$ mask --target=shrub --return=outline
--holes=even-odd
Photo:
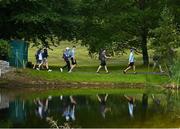
[[[6,62],[9,58],[10,54],[10,46],[8,42],[8,41],[0,39],[0,60],[5,60]]]

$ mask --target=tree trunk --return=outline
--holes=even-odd
[[[149,59],[147,47],[147,41],[148,29],[146,28],[148,28],[145,24],[145,19],[142,19],[142,24],[140,38],[141,36],[141,46],[143,57],[143,63],[144,65],[148,65],[149,63]],[[139,9],[143,11],[144,11],[145,5],[145,0],[140,0],[138,1],[139,5]]]
[[[147,34],[144,30],[143,33],[141,35],[141,46],[143,58],[143,63],[144,65],[148,65],[149,63],[149,58],[147,46]]]

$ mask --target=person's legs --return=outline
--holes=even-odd
[[[70,72],[71,66],[70,61],[67,61],[68,72],[69,70]]]
[[[33,69],[35,69],[37,64],[37,62],[36,62],[33,67]]]
[[[104,67],[107,74],[109,72],[106,65]]]
[[[99,73],[99,70],[103,67],[100,65],[97,70],[96,72]]]
[[[135,65],[133,65],[133,69],[134,73],[136,73],[136,69]]]
[[[161,73],[165,72],[163,71],[161,65],[159,65],[159,69]]]
[[[131,70],[131,66],[128,66],[124,71],[125,74],[130,68]]]
[[[154,62],[153,67],[153,71],[154,71],[157,64],[158,63]]]
[[[40,69],[43,63],[43,61],[42,60],[38,61],[40,62],[38,68]]]
[[[71,58],[72,65],[70,70],[69,71],[69,72],[73,72],[71,71],[76,67],[76,63],[77,64],[75,59]]]
[[[38,60],[36,58],[36,61],[33,67],[34,70],[36,67],[37,64],[38,66]]]

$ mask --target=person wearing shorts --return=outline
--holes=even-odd
[[[101,51],[100,50],[99,56],[100,64],[96,72],[99,73],[100,70],[103,66],[105,69],[106,73],[109,73],[108,68],[107,70],[106,59],[111,57],[107,57],[106,54],[106,50],[105,49]]]
[[[69,73],[71,73],[74,68],[75,68],[77,64],[75,56],[75,52],[76,46],[73,46],[70,54],[71,58],[71,70],[70,68]]]
[[[44,48],[43,55],[43,64],[46,68],[48,71],[49,72],[53,71],[50,69],[49,70],[48,59],[48,55],[49,57],[47,48]]]
[[[69,61],[70,56],[69,51],[69,47],[67,47],[65,51],[63,53],[63,58],[66,63],[66,65],[64,67],[60,68],[60,70],[62,73],[64,69],[67,68],[68,68],[68,72],[69,72],[71,68],[70,59]]]
[[[153,57],[153,72],[157,66],[158,66],[161,73],[165,72],[162,70],[161,61],[160,62],[161,58],[158,54],[155,54]]]
[[[34,64],[33,68],[34,70],[39,63],[39,55],[42,49],[40,48],[39,48],[36,53],[35,55],[36,63]]]
[[[128,70],[130,70],[132,67],[135,74],[136,73],[135,66],[134,53],[134,49],[132,49],[130,51],[129,60],[128,67],[123,71],[124,75]]]

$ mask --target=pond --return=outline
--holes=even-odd
[[[80,95],[76,94],[71,95],[63,94],[63,92],[53,96],[49,94],[38,96],[40,92],[32,92],[36,96],[18,94],[19,93],[14,94],[5,90],[0,89],[0,128],[9,127],[13,127],[24,128],[41,127],[48,128],[53,126],[52,122],[56,123],[60,126],[68,126],[74,128],[95,128],[93,127],[102,128],[118,128],[137,127],[135,128],[144,127],[142,128],[151,127],[180,127],[180,110],[179,99],[178,94],[169,91],[164,94],[141,94],[143,93],[135,94],[115,94],[111,93],[97,94]]]

